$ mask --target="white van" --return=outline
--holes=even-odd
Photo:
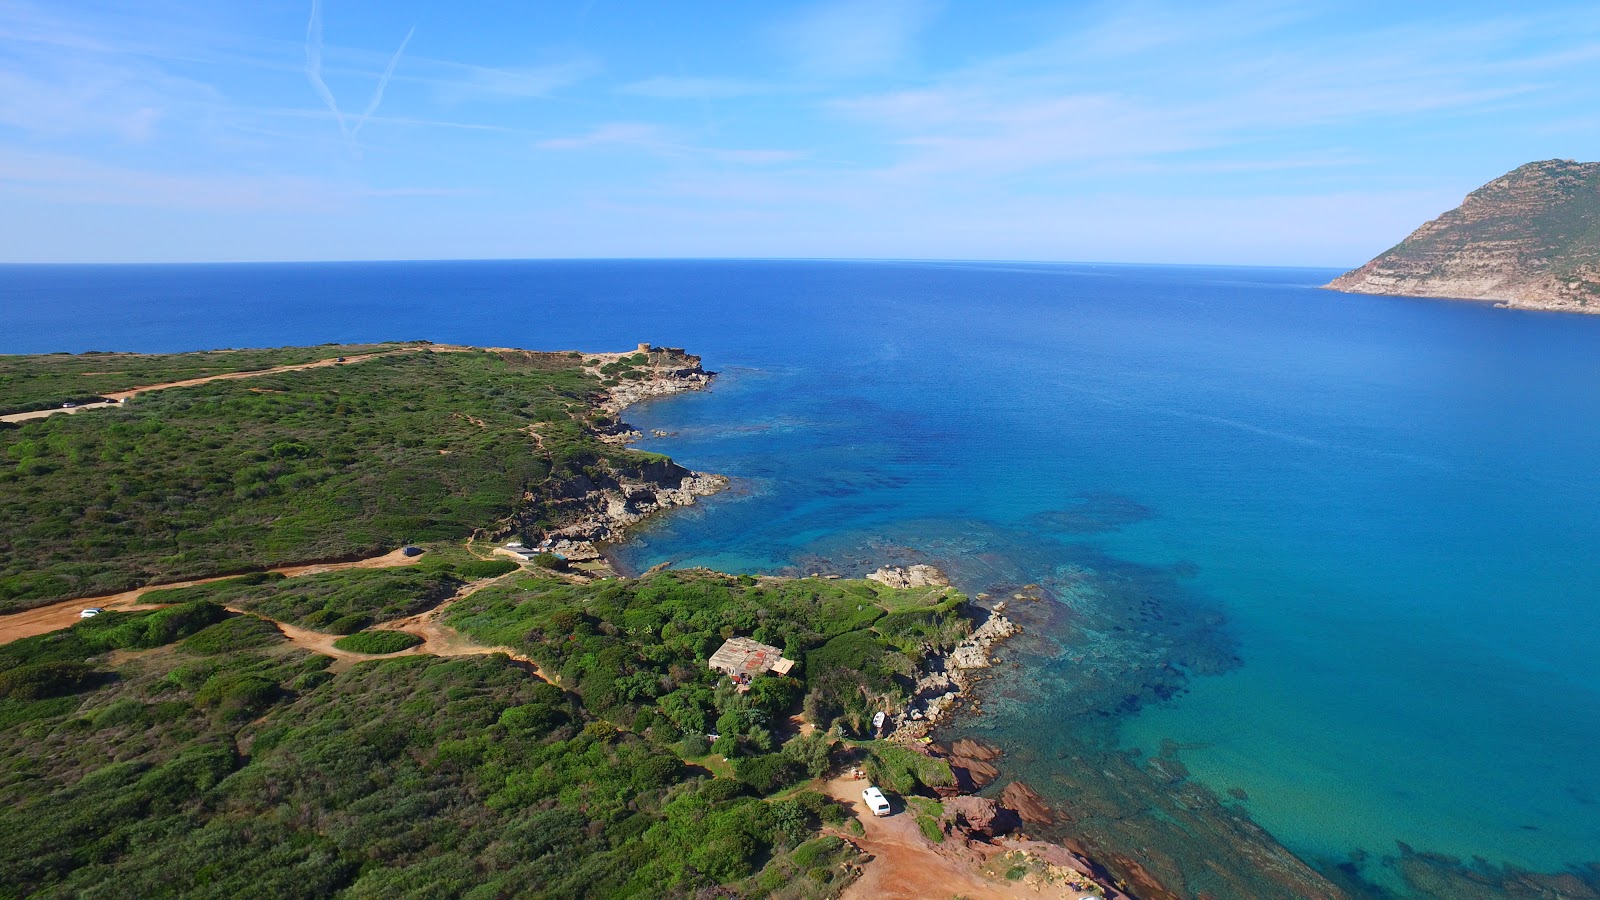
[[[864,802],[874,815],[880,817],[888,816],[892,813],[890,803],[880,789],[875,786],[870,786],[862,792]]]

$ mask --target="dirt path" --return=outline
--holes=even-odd
[[[419,655],[423,654],[448,657],[502,653],[529,666],[544,681],[555,683],[555,679],[546,673],[530,658],[509,647],[480,645],[442,623],[440,619],[448,607],[483,589],[499,583],[521,573],[521,569],[500,576],[481,580],[464,586],[457,594],[431,609],[419,614],[375,625],[372,630],[390,630],[406,632],[423,638],[424,643],[389,656]],[[357,655],[361,659],[380,658],[364,655]]]
[[[80,621],[80,610],[91,607],[113,610],[124,610],[146,608],[138,602],[143,595],[152,591],[179,588],[214,582],[233,576],[219,576],[179,582],[156,584],[113,594],[72,599],[16,613],[0,616],[0,644],[65,628]],[[290,565],[267,570],[292,577],[351,569],[383,568],[415,564],[421,557],[406,557],[400,549],[381,556],[351,562]]]
[[[896,805],[895,815],[878,818],[867,809],[860,794],[869,783],[846,774],[826,782],[824,792],[849,806],[865,828],[864,836],[841,835],[875,857],[863,867],[863,875],[846,889],[840,900],[935,900],[960,896],[969,900],[1038,900],[1042,897],[1073,896],[1077,894],[1041,893],[1035,886],[988,879],[976,871],[976,865],[942,855],[922,836],[913,815]]]
[[[225,373],[159,384],[142,386],[103,394],[113,402],[88,403],[69,408],[55,408],[0,416],[0,421],[13,423],[42,418],[59,413],[73,414],[88,409],[97,409],[118,406],[123,401],[142,393],[172,388],[198,385],[220,380],[232,380],[264,376],[344,364],[351,364],[373,358],[398,353],[415,351],[415,346],[344,357],[335,357],[306,363],[286,365],[259,370]]]

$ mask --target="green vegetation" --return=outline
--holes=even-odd
[[[400,345],[379,344],[371,345],[331,345],[261,349],[222,350],[176,354],[142,354],[99,352],[21,356],[0,356],[0,414],[60,407],[64,402],[87,403],[105,394],[141,387],[234,372],[246,372],[391,349]]]
[[[396,631],[362,631],[342,637],[334,642],[335,647],[342,650],[373,655],[396,653],[421,644],[423,639],[413,634]]]
[[[454,567],[447,566],[428,571],[409,568],[356,569],[290,578],[275,574],[256,574],[184,588],[147,592],[142,599],[152,604],[192,602],[198,599],[253,612],[274,620],[332,634],[350,634],[375,624],[424,612],[452,595],[465,583],[454,574]]]
[[[598,483],[660,463],[593,438],[585,423],[598,383],[565,354],[422,351],[388,355],[361,362],[152,392],[123,408],[34,420],[0,434],[0,613],[72,596],[92,596],[146,584],[302,561],[371,555],[409,542],[454,540],[511,516],[530,529],[564,522],[575,513],[554,498],[559,484],[582,477]],[[5,358],[6,372],[37,371],[35,379],[79,377],[84,357]],[[14,385],[0,393],[0,407],[23,403]],[[318,357],[359,349],[328,347],[304,351]],[[163,373],[181,375],[174,360]]]
[[[954,774],[945,760],[929,757],[887,742],[876,741],[867,744],[869,755],[863,767],[869,780],[885,789],[901,795],[909,795],[922,790],[956,786]]]
[[[145,583],[364,554],[423,540],[429,549],[410,566],[287,577],[260,572],[143,595],[160,610],[104,613],[61,631],[0,646],[0,896],[563,897],[836,896],[849,879],[853,848],[818,829],[855,821],[806,782],[826,774],[839,734],[864,734],[873,712],[905,703],[918,665],[968,632],[952,589],[893,590],[868,582],[763,579],[684,571],[579,584],[504,560],[479,560],[461,540],[482,527],[555,525],[576,514],[567,487],[662,471],[671,461],[602,444],[590,434],[597,383],[569,354],[404,352],[363,362],[152,393],[126,409],[44,419],[0,434],[0,612]],[[558,680],[558,687],[502,653],[446,659],[421,654],[360,662],[334,674],[327,658],[295,647],[269,619],[342,636],[337,647],[380,656],[417,645],[418,637],[369,627],[422,612],[486,579],[500,579],[450,606],[444,622],[486,644],[513,647]],[[788,676],[761,675],[744,694],[706,667],[708,656],[733,634],[777,645],[798,664]],[[872,764],[912,792],[943,783],[937,767],[913,753],[871,743]],[[48,378],[88,377],[80,357],[43,357],[30,390],[48,393]],[[173,359],[122,377],[142,382],[189,376],[211,361]],[[802,709],[823,731],[797,737],[789,718]],[[625,358],[619,378],[651,361]],[[356,353],[356,348],[313,348],[304,353]]]
[[[842,840],[816,837],[821,824],[845,822],[844,810],[820,794],[789,786],[826,771],[830,738],[820,733],[779,742],[776,721],[801,703],[808,681],[765,675],[749,694],[736,694],[705,668],[706,653],[742,622],[799,654],[855,632],[880,648],[880,671],[862,674],[858,690],[893,691],[896,645],[872,629],[895,608],[944,605],[945,591],[922,591],[919,600],[868,583],[737,579],[705,573],[663,573],[644,580],[575,585],[528,576],[474,594],[452,618],[480,636],[524,648],[564,678],[564,691],[501,655],[443,660],[422,655],[365,663],[332,677],[324,659],[286,644],[270,624],[200,598],[152,612],[103,614],[64,631],[0,646],[0,757],[9,760],[0,787],[0,896],[78,896],[98,893],[309,896],[690,896],[702,890],[799,899],[837,894],[853,852]],[[253,576],[199,587],[264,608],[293,608],[301,580]],[[713,723],[732,739],[733,778],[714,778],[681,758]],[[399,633],[362,632],[340,642],[359,643]],[[110,649],[142,649],[112,665]],[[382,572],[339,572],[360,582]]]
[[[773,752],[772,728],[802,702],[809,719],[823,730],[835,723],[863,734],[876,710],[904,704],[914,671],[928,652],[949,648],[968,632],[969,624],[957,611],[962,596],[948,588],[896,591],[865,581],[743,579],[707,572],[666,572],[638,580],[613,580],[585,586],[529,575],[478,592],[449,608],[444,621],[484,644],[520,647],[598,714],[669,743],[697,734],[717,733],[716,754],[754,756]],[[758,677],[747,694],[734,693],[705,662],[723,641],[738,633],[784,649],[786,657],[805,661],[786,677]],[[749,777],[766,783],[769,767],[777,784],[791,775],[775,763],[758,766]]]

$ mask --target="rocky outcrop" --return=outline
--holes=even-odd
[[[1005,601],[999,601],[977,629],[954,648],[947,657],[933,657],[925,662],[923,672],[913,689],[911,705],[895,717],[896,731],[911,735],[925,733],[929,725],[936,723],[946,716],[970,684],[969,672],[990,667],[990,655],[995,644],[1021,631],[1019,627],[1003,615]]]
[[[1470,193],[1460,206],[1421,226],[1402,242],[1366,264],[1330,282],[1326,287],[1346,292],[1498,301],[1508,307],[1573,312],[1600,312],[1600,163],[1551,160],[1526,164]]]
[[[1001,805],[993,799],[973,796],[958,796],[948,798],[942,801],[943,813],[941,825],[946,834],[970,839],[974,838],[988,840],[1010,833],[1020,827],[1021,821],[1016,812]]]
[[[602,486],[584,479],[593,489],[574,498],[576,506],[586,511],[577,522],[544,533],[541,549],[560,554],[571,560],[597,559],[600,555],[597,545],[621,539],[626,529],[656,512],[673,507],[691,505],[697,497],[714,494],[726,486],[728,479],[719,475],[682,470],[682,477],[633,482],[622,480]]]
[[[1015,811],[1025,823],[1041,825],[1051,825],[1056,819],[1049,806],[1037,792],[1021,781],[1013,781],[1002,790],[999,802],[1007,808]]]
[[[718,492],[729,483],[725,476],[691,471],[664,457],[653,457],[623,466],[615,465],[567,480],[544,503],[541,509],[528,511],[525,518],[566,522],[558,527],[536,527],[531,520],[512,523],[532,546],[578,561],[600,558],[599,544],[620,540],[626,529],[660,510],[693,504],[697,498]],[[657,348],[641,343],[632,353],[586,354],[585,369],[600,379],[607,389],[591,427],[598,437],[612,443],[624,443],[641,435],[621,421],[620,414],[631,403],[706,388],[716,374],[703,370],[700,359],[677,348]]]
[[[589,354],[586,359],[586,369],[602,379],[608,394],[601,404],[601,408],[614,415],[641,401],[702,389],[709,386],[716,373],[703,370],[700,357],[686,353],[682,348],[659,348],[642,343],[633,353]],[[629,429],[622,433],[637,436],[638,432]]]
[[[865,577],[890,587],[900,589],[934,586],[939,587],[950,585],[950,581],[946,575],[934,566],[917,564],[906,567],[893,566],[881,568]]]

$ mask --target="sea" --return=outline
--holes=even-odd
[[[638,405],[625,417],[649,436],[639,446],[732,479],[730,490],[660,519],[613,552],[622,568],[706,566],[732,572],[859,575],[887,563],[932,562],[1025,625],[950,732],[983,736],[1007,749],[1000,765],[1058,804],[1097,847],[1123,840],[1181,880],[1180,893],[1254,891],[1213,881],[1187,860],[1235,860],[1254,828],[1351,892],[1380,896],[1444,896],[1446,882],[1407,875],[1407,859],[1485,871],[1571,872],[1600,857],[1600,316],[1525,313],[1480,303],[1338,294],[1317,289],[1338,270],[1005,262],[643,260],[0,267],[0,352],[163,351],[410,339],[542,349],[621,350],[642,341],[689,349],[720,375],[709,391]]]

